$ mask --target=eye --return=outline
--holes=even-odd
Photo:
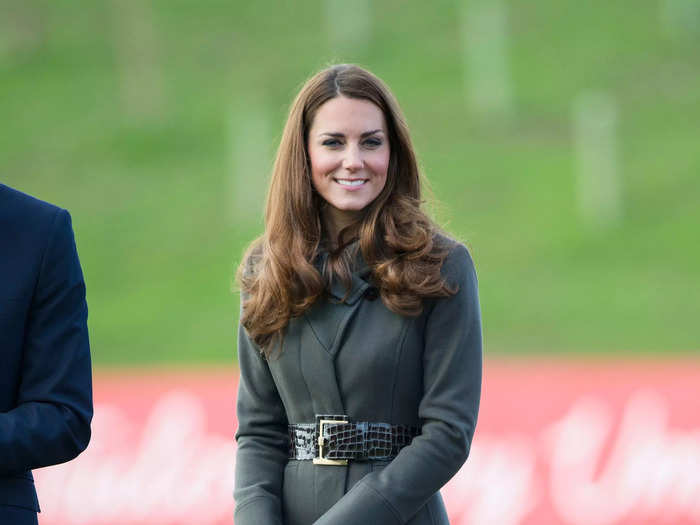
[[[327,139],[322,142],[323,147],[324,146],[335,147],[340,145],[341,144],[339,140],[335,139]]]
[[[371,138],[365,141],[365,145],[374,148],[381,146],[382,142],[381,139],[375,138]]]

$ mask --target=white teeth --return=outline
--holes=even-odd
[[[354,180],[350,181],[348,180],[336,179],[337,182],[342,185],[351,186],[358,186],[364,184],[365,180],[361,179]]]

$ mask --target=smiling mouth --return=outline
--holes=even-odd
[[[346,186],[352,187],[356,186],[360,186],[367,182],[370,179],[334,179],[334,181],[341,185]]]

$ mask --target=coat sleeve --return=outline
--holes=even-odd
[[[90,353],[87,326],[87,309],[84,280],[77,253],[69,213],[60,209],[56,214],[41,265],[27,320],[16,408],[0,414],[0,474],[19,472],[68,461],[84,450],[90,439],[90,423],[93,415]]]
[[[284,468],[288,459],[289,448],[288,425],[285,411],[266,361],[261,355],[256,345],[249,337],[244,327],[239,324],[238,335],[238,353],[240,376],[237,400],[237,410],[238,428],[235,436],[237,443],[234,498],[236,504],[234,518],[236,525],[282,524],[281,495]]]
[[[476,275],[473,263],[466,248],[459,243],[451,252],[443,264],[443,274],[449,284],[459,286],[458,292],[452,296],[435,300],[431,311],[427,312],[423,366],[423,394],[419,407],[419,415],[422,425],[422,432],[382,470],[374,471],[364,477],[340,500],[316,521],[316,525],[365,525],[369,523],[404,524],[456,473],[467,459],[476,423],[480,399],[482,367],[482,334]]]

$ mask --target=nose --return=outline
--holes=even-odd
[[[358,147],[351,146],[346,149],[346,153],[344,157],[342,165],[344,169],[352,172],[361,169],[363,166],[363,162],[361,154]]]

